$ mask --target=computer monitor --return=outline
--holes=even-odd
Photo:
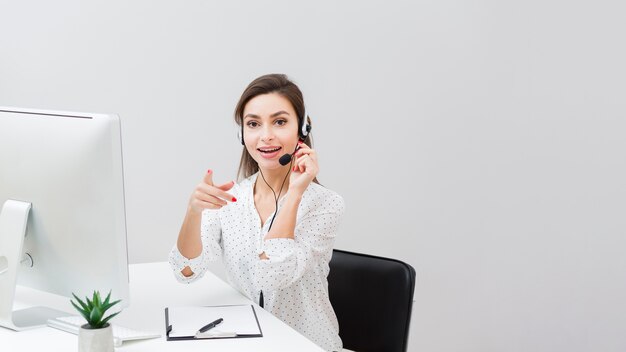
[[[117,115],[66,112],[0,107],[0,211],[0,325],[18,331],[46,324],[47,319],[62,314],[47,307],[37,307],[15,311],[13,305],[17,284],[54,294],[70,298],[72,293],[90,297],[95,289],[106,295],[110,290],[112,298],[122,299],[120,309],[129,305],[129,283],[120,121]]]

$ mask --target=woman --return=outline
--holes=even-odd
[[[344,201],[339,195],[317,183],[318,164],[316,151],[311,148],[310,119],[306,116],[302,94],[298,87],[284,75],[271,74],[257,78],[244,91],[235,109],[235,119],[240,129],[241,141],[244,145],[238,174],[240,183],[230,182],[219,185],[213,184],[213,173],[210,169],[192,194],[177,242],[170,254],[170,263],[179,281],[189,283],[199,278],[206,272],[208,261],[222,259],[231,285],[327,351],[341,351],[342,344],[338,334],[338,323],[328,297],[327,278],[337,229],[344,212]],[[290,163],[286,154],[293,154]]]

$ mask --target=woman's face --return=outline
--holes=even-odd
[[[294,109],[289,100],[277,93],[269,93],[254,97],[245,105],[243,113],[243,129],[245,146],[252,157],[262,169],[273,169],[282,167],[278,161],[282,155],[294,152],[298,141],[298,119]]]

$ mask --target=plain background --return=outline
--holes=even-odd
[[[231,115],[244,86],[262,73],[288,73],[302,88],[313,123],[313,136],[320,159],[320,182],[344,196],[348,209],[335,247],[408,261],[418,271],[409,351],[626,351],[626,215],[625,101],[626,93],[625,7],[621,1],[313,1],[308,2],[272,1],[78,1],[2,1],[0,9],[0,105],[119,114],[122,120],[130,262],[164,261],[176,238],[190,193],[209,167],[214,170],[216,183],[234,179],[241,151]]]

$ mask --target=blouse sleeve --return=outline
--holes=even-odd
[[[265,240],[263,249],[269,259],[259,260],[255,266],[255,284],[264,291],[271,291],[287,287],[300,279],[308,272],[313,270],[320,262],[331,256],[338,227],[345,211],[345,205],[342,197],[335,194],[325,205],[314,210],[308,214],[296,225],[294,239],[278,238]]]
[[[169,259],[170,264],[178,281],[184,283],[190,283],[202,277],[208,269],[208,263],[220,259],[222,254],[222,245],[221,226],[218,211],[206,209],[202,212],[201,227],[201,239],[203,248],[200,256],[193,258],[187,258],[180,253],[176,244],[175,244],[170,252]],[[183,276],[181,272],[186,266],[190,267],[193,273],[190,277]]]

